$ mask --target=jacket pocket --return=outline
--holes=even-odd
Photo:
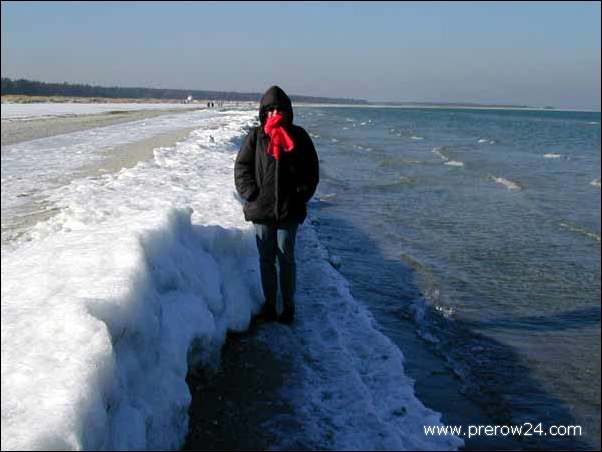
[[[262,220],[267,220],[274,216],[271,211],[274,203],[270,202],[270,198],[266,195],[265,191],[260,189],[259,193],[253,201],[246,202],[243,207],[244,216],[247,221]]]

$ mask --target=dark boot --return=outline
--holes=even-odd
[[[277,320],[277,316],[276,305],[275,303],[266,301],[263,306],[259,316],[262,319],[266,322],[272,322]]]
[[[295,305],[292,303],[285,303],[283,309],[283,311],[278,321],[282,323],[287,324],[289,325],[293,323],[295,314]]]

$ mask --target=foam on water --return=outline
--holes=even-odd
[[[562,155],[558,153],[547,153],[542,157],[550,159],[557,159],[562,157]]]
[[[378,165],[380,167],[390,167],[410,165],[417,164],[428,164],[428,161],[419,160],[415,159],[397,158],[386,158],[379,162]]]
[[[516,182],[500,177],[492,176],[492,178],[495,182],[504,186],[508,189],[510,190],[517,191],[522,190],[522,187]]]
[[[447,160],[447,157],[444,155],[442,153],[440,148],[435,148],[431,151],[435,154],[441,158],[441,159],[446,160]]]
[[[450,160],[443,163],[446,165],[459,167],[463,167],[464,165],[464,163],[460,161]]]
[[[253,111],[220,113],[205,119],[189,138],[173,147],[155,149],[154,159],[114,174],[73,180],[67,185],[46,189],[45,198],[59,211],[54,217],[31,228],[21,240],[2,248],[2,449],[173,449],[181,447],[187,431],[190,396],[185,380],[189,364],[215,362],[227,330],[244,331],[261,303],[257,254],[251,224],[245,223],[233,184],[233,166],[239,138],[257,113]],[[298,359],[311,358],[303,368],[300,392],[287,394],[306,428],[297,434],[316,437],[319,445],[338,448],[449,449],[463,444],[457,437],[425,437],[421,426],[439,424],[441,415],[424,407],[414,395],[413,382],[404,375],[402,352],[377,330],[371,316],[350,294],[345,280],[337,273],[308,222],[300,231],[299,251],[307,287],[299,296],[299,328],[274,330],[273,348]],[[290,342],[276,340],[279,331],[290,331],[298,340]]]
[[[563,228],[590,238],[600,243],[600,235],[586,229],[578,225],[573,224],[568,222],[561,222],[560,225]]]
[[[590,185],[600,188],[601,187],[600,180],[601,179],[596,179],[592,181],[591,180]]]
[[[454,160],[452,160],[444,154],[443,154],[442,150],[443,148],[436,147],[431,151],[443,160],[445,165],[459,167],[463,167],[464,163],[460,161]]]

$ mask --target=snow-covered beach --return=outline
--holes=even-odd
[[[169,114],[2,146],[2,449],[176,449],[183,446],[189,427],[188,411],[192,399],[185,379],[190,369],[219,366],[219,355],[228,332],[245,332],[261,303],[257,258],[252,227],[243,220],[240,201],[234,191],[232,167],[241,138],[256,116],[255,109],[227,109]],[[299,231],[300,287],[298,297],[298,319],[293,329],[280,325],[261,326],[253,333],[294,378],[278,394],[290,409],[287,414],[265,420],[275,448],[307,447],[335,449],[454,449],[463,443],[454,437],[425,437],[422,426],[440,423],[440,414],[425,407],[414,395],[413,383],[404,373],[402,352],[377,329],[370,312],[351,296],[347,282],[331,265],[309,219]],[[112,168],[103,174],[89,174],[80,170],[97,166],[125,144],[184,129],[188,133],[174,144],[152,148],[152,157],[124,169]],[[42,221],[25,223],[17,236],[9,232],[13,220],[34,204],[49,214]]]
[[[74,104],[2,104],[2,124],[1,141],[2,145],[6,145],[93,128],[102,127],[144,119],[151,118],[169,113],[184,112],[200,109],[200,106],[193,106],[181,104]]]

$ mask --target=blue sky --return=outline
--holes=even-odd
[[[278,84],[291,94],[361,98],[373,101],[404,101],[509,103],[600,110],[601,13],[600,2],[299,2],[295,3],[229,2],[1,2],[2,76],[59,82],[63,81],[107,85],[262,92],[272,84]]]

